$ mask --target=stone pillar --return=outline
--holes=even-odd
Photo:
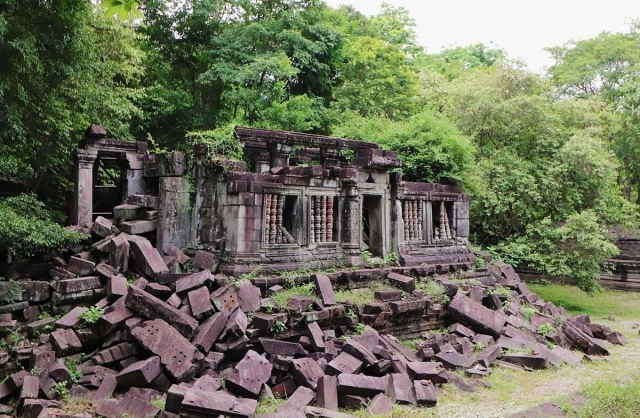
[[[163,177],[159,179],[159,194],[160,206],[158,211],[157,240],[156,247],[162,254],[165,249],[172,245],[182,249],[190,240],[191,218],[190,195],[189,196],[190,188],[189,182],[184,178],[180,177]]]
[[[455,237],[465,238],[469,236],[469,201],[459,201],[454,203],[455,223]]]
[[[76,188],[75,199],[73,203],[72,223],[83,226],[92,223],[93,205],[93,187],[94,163],[97,156],[97,150],[93,149],[77,149],[77,158],[78,162],[77,169]]]
[[[289,166],[289,157],[293,147],[289,145],[271,142],[267,144],[267,148],[270,156],[270,168],[279,167],[285,167]]]
[[[360,254],[360,208],[359,191],[355,182],[343,180],[345,194],[343,202],[343,206],[342,244],[343,251],[346,258],[345,263],[347,266],[360,265],[364,264]]]
[[[270,154],[266,152],[260,152],[256,159],[254,170],[255,173],[263,173],[270,170]]]

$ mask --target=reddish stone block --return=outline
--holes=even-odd
[[[268,361],[253,350],[249,350],[245,356],[236,366],[233,372],[226,380],[226,387],[233,393],[239,396],[257,399],[263,384],[267,382],[271,374],[272,366]]]
[[[121,371],[116,377],[118,384],[118,386],[123,392],[133,387],[144,387],[149,385],[162,371],[159,356],[154,356],[147,359],[133,363]]]
[[[197,349],[174,328],[166,322],[160,319],[157,319],[147,322],[131,331],[132,336],[146,349],[159,356],[168,373],[179,381],[186,381],[192,378],[198,371],[202,369],[204,357]]]
[[[338,410],[337,378],[338,377],[332,376],[321,376],[318,381],[317,390],[317,404],[319,407],[334,411]]]
[[[316,285],[315,289],[316,293],[322,300],[324,305],[335,305],[336,301],[335,294],[330,280],[328,276],[320,274],[315,274],[311,276],[311,280],[313,280]]]
[[[213,304],[211,303],[209,290],[204,286],[188,292],[188,297],[193,316],[197,317],[202,316],[207,316],[213,313]]]
[[[195,331],[198,327],[198,321],[170,305],[132,285],[129,288],[127,297],[125,303],[128,308],[148,318],[154,319],[158,318],[170,324],[184,336],[190,338],[194,335]]]
[[[343,373],[343,374],[338,375],[338,393],[342,394],[353,395],[371,398],[379,393],[384,393],[387,388],[387,379],[385,378]]]
[[[215,342],[221,334],[227,323],[227,318],[223,313],[217,312],[199,327],[192,343],[202,352],[205,353],[209,352]]]

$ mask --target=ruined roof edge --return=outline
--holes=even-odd
[[[278,130],[269,130],[265,129],[236,126],[235,131],[239,139],[246,141],[274,141],[283,142],[292,145],[303,145],[315,147],[326,146],[341,149],[379,149],[378,144],[374,143],[350,139],[320,135]]]

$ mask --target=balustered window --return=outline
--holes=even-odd
[[[423,216],[425,208],[424,201],[420,200],[401,200],[402,212],[402,216],[404,227],[404,241],[409,242],[420,242],[424,241],[424,220]]]
[[[337,197],[333,196],[310,196],[309,241],[310,244],[316,243],[333,242],[338,241],[338,232],[336,227],[338,202]]]

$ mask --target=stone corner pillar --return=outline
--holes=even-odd
[[[77,173],[71,221],[74,224],[83,226],[92,223],[93,207],[94,164],[97,157],[97,150],[93,149],[77,149]]]
[[[361,257],[360,242],[360,194],[355,182],[343,181],[344,187],[344,194],[342,224],[342,247],[345,258],[345,264],[348,266],[360,265],[365,264]]]
[[[159,198],[160,204],[158,212],[157,239],[156,246],[161,255],[165,249],[172,245],[178,248],[183,248],[190,242],[191,232],[191,223],[190,184],[186,179],[181,177],[161,177],[159,180]]]
[[[270,160],[271,168],[278,167],[285,167],[289,166],[289,157],[293,147],[282,143],[268,142],[267,147],[270,156]]]

